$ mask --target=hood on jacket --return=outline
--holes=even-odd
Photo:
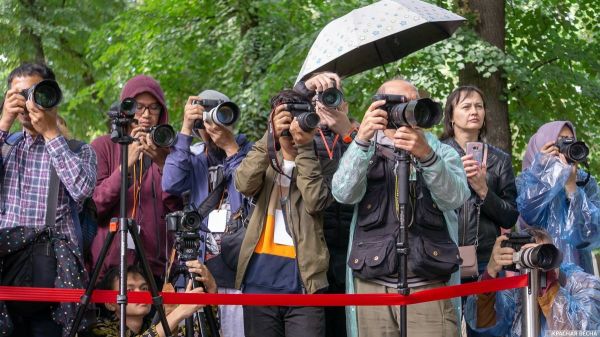
[[[529,140],[522,164],[522,171],[528,168],[531,166],[536,155],[547,142],[556,140],[562,129],[565,126],[569,127],[572,131],[574,136],[576,137],[575,128],[571,122],[567,121],[556,121],[543,124]]]
[[[162,107],[161,114],[158,121],[158,124],[168,124],[168,112],[164,96],[164,93],[158,82],[152,77],[144,75],[137,75],[128,81],[123,88],[120,96],[120,100],[130,97],[134,97],[142,93],[146,92],[154,96]]]

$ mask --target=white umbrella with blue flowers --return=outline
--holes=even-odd
[[[370,5],[356,9],[326,25],[321,31],[312,46],[305,60],[297,79],[299,81],[314,73],[322,71],[331,71],[345,77],[395,61],[425,47],[447,38],[466,20],[462,17],[432,4],[417,0],[382,0]]]

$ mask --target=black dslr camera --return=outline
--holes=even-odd
[[[38,105],[45,109],[50,109],[57,106],[62,99],[62,92],[57,82],[53,80],[44,80],[27,89],[22,90],[20,93],[23,96],[28,100],[32,100],[34,102]]]
[[[309,132],[318,127],[320,121],[320,117],[316,113],[313,105],[307,103],[297,102],[290,103],[286,103],[286,111],[289,111],[293,117],[297,118],[300,127],[304,132]],[[290,136],[289,131],[286,135],[285,132],[281,136]]]
[[[167,231],[175,233],[175,245],[180,261],[196,260],[199,256],[204,257],[205,242],[207,229],[202,223],[203,219],[195,208],[189,203],[189,191],[182,195],[184,206],[183,210],[170,213],[166,215]],[[203,230],[204,235],[201,234]]]
[[[554,244],[541,244],[533,248],[520,249],[525,245],[531,243],[536,243],[535,239],[532,235],[525,233],[518,233],[515,232],[507,234],[508,240],[502,241],[501,247],[507,247],[512,248],[516,251],[513,255],[513,265],[504,267],[505,270],[517,271],[523,269],[539,269],[543,271],[547,271],[558,267],[562,261],[562,255]]]
[[[402,126],[429,128],[439,123],[442,117],[442,108],[440,104],[428,98],[424,98],[415,100],[409,100],[405,95],[398,95],[378,94],[373,96],[373,101],[385,100],[386,102],[382,109],[388,113],[388,123],[387,128],[392,129],[396,129]]]
[[[559,138],[555,144],[558,148],[559,152],[563,154],[569,163],[578,163],[586,161],[589,154],[589,149],[587,145],[582,141],[578,141],[572,137],[565,137],[563,138]]]
[[[222,100],[204,99],[199,100],[193,100],[191,104],[194,105],[202,105],[205,109],[202,119],[199,119],[194,122],[194,129],[204,129],[204,122],[210,122],[224,127],[232,125],[237,121],[240,115],[239,107],[234,102],[226,102]]]

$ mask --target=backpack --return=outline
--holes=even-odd
[[[70,207],[75,226],[75,233],[78,238],[79,244],[85,258],[89,257],[91,244],[97,232],[98,226],[96,206],[92,198],[90,197],[85,199],[82,205],[82,209],[78,212],[78,205],[70,198]],[[14,146],[24,139],[23,132],[15,132],[7,137],[2,147],[2,158],[0,158],[0,165],[4,158],[8,158]],[[82,147],[87,143],[77,140],[67,140],[70,150],[76,153],[80,151]],[[0,177],[3,177],[4,164],[0,166],[0,170],[2,170]]]

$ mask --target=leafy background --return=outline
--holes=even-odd
[[[292,86],[306,54],[318,32],[329,21],[371,1],[352,0],[339,1],[161,0],[130,1],[120,0],[2,0],[0,6],[0,74],[4,79],[12,68],[27,60],[45,60],[56,72],[66,98],[60,110],[75,136],[88,141],[107,132],[106,110],[117,98],[123,84],[134,75],[144,73],[157,78],[165,90],[172,124],[178,129],[181,123],[183,107],[187,97],[207,88],[217,89],[231,96],[244,110],[239,130],[256,139],[264,132],[268,98],[282,88]],[[486,78],[499,73],[507,84],[503,96],[487,98],[507,101],[510,126],[510,144],[517,173],[527,140],[541,124],[551,120],[568,119],[576,124],[579,137],[590,145],[592,172],[598,169],[600,94],[599,24],[600,1],[591,0],[515,0],[505,2],[505,51],[480,38],[473,27],[478,21],[477,13],[468,12],[469,0],[439,0],[430,2],[463,15],[470,21],[452,37],[387,66],[388,74],[405,76],[435,99],[444,102],[447,95],[460,82],[460,73],[467,65],[474,66],[479,76]],[[350,114],[360,120],[369,103],[371,95],[385,78],[382,67],[344,79],[345,93],[350,104]]]

